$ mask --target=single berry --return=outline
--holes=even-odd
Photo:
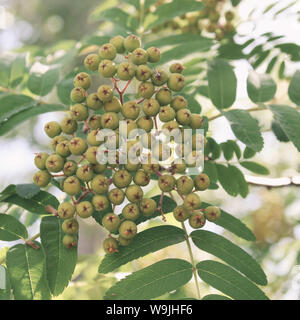
[[[81,180],[86,182],[90,181],[93,177],[94,173],[92,167],[88,165],[82,165],[84,166],[79,167],[76,172],[76,176]]]
[[[174,190],[175,184],[176,184],[176,180],[173,176],[168,174],[163,174],[165,175],[161,175],[158,180],[158,185],[160,189],[164,192],[169,192],[173,190]]]
[[[67,249],[71,249],[77,246],[77,239],[74,237],[70,235],[65,235],[63,238],[63,244]]]
[[[106,112],[108,113],[104,113],[101,117],[101,126],[102,128],[114,130],[115,129],[119,126],[119,118],[117,114],[118,113],[112,112]]]
[[[118,188],[123,188],[129,186],[132,180],[132,177],[130,173],[126,170],[122,169],[123,170],[116,171],[113,176],[112,178],[114,185]]]
[[[72,218],[68,219],[67,219],[63,222],[62,227],[63,232],[67,234],[72,235],[77,233],[79,228],[79,225],[76,219]]]
[[[176,114],[173,108],[169,106],[163,106],[165,107],[161,107],[159,113],[159,117],[160,121],[164,122],[168,122],[172,120],[174,120]]]
[[[149,184],[150,182],[150,178],[149,174],[148,174],[143,170],[138,170],[135,174],[133,178],[134,183],[137,185],[141,186],[145,186]]]
[[[84,219],[89,217],[92,216],[94,209],[92,204],[88,201],[83,201],[76,205],[76,211],[81,218],[85,218]]]
[[[73,120],[79,121],[83,121],[87,119],[89,115],[89,113],[87,107],[82,104],[76,104],[72,106],[71,106],[70,110],[71,112],[71,116]]]
[[[113,213],[109,213],[105,215],[102,220],[102,225],[110,232],[116,232],[119,228],[120,224],[120,220],[119,216]]]
[[[189,124],[192,129],[198,129],[202,127],[204,119],[198,114],[191,114],[191,119],[190,124]]]
[[[98,68],[98,72],[104,77],[106,78],[110,78],[114,76],[116,74],[117,70],[117,68],[114,62],[106,59],[101,61]]]
[[[109,181],[107,177],[101,174],[99,174],[94,177],[91,182],[91,186],[92,190],[96,192],[98,194],[103,194],[107,192],[109,187]]]
[[[58,145],[56,147],[55,152],[59,155],[63,157],[68,157],[71,153],[68,146],[69,142],[66,140],[59,142]]]
[[[77,163],[75,161],[71,160],[70,160],[65,163],[63,168],[63,172],[66,176],[70,176],[74,175],[77,169]]]
[[[100,58],[97,54],[90,54],[85,58],[84,63],[85,67],[89,70],[91,71],[95,71],[97,70],[101,59]]]
[[[190,217],[190,214],[187,209],[183,206],[179,206],[175,208],[173,212],[173,215],[176,220],[180,222],[184,222],[186,220]]]
[[[48,137],[53,138],[57,136],[61,133],[61,128],[58,122],[54,121],[46,123],[46,124],[44,128],[45,132],[48,136]]]
[[[87,107],[94,110],[98,110],[102,108],[103,107],[103,103],[99,98],[97,93],[93,93],[88,95],[86,102],[87,106]]]
[[[125,103],[122,108],[121,111],[123,115],[126,119],[129,119],[136,120],[140,113],[140,107],[136,102],[132,101],[129,101]]]
[[[120,236],[118,238],[119,245],[122,246],[127,246],[131,243],[131,239],[125,239]]]
[[[96,163],[98,164],[92,164],[92,167],[95,174],[100,174],[104,172],[107,168],[107,164],[102,164]]]
[[[160,109],[160,105],[156,99],[146,99],[143,105],[143,110],[146,116],[156,116],[158,113]],[[175,114],[174,115],[175,117]]]
[[[183,109],[187,107],[187,103],[186,99],[182,96],[176,96],[172,99],[171,103],[171,107],[176,111],[181,110],[179,109]]]
[[[115,112],[117,113],[121,111],[122,106],[119,99],[116,97],[114,95],[110,101],[105,102],[104,106],[104,110],[107,112]]]
[[[117,69],[117,74],[119,78],[120,79],[126,81],[131,80],[135,75],[135,68],[131,63],[127,62],[124,62],[120,63]]]
[[[46,161],[49,156],[49,154],[42,152],[41,152],[37,154],[36,155],[34,159],[34,163],[37,168],[41,170],[44,170],[46,167]]]
[[[113,254],[118,252],[118,243],[116,239],[112,238],[108,238],[103,241],[103,247],[104,251],[108,254]]]
[[[184,125],[189,125],[189,124],[191,120],[191,114],[190,110],[186,109],[181,109],[177,111],[176,115],[176,119],[179,124]]]
[[[140,202],[143,197],[143,191],[141,187],[136,185],[131,185],[126,188],[125,193],[128,200],[133,203]]]
[[[175,162],[177,163],[173,162],[171,167],[174,172],[177,173],[185,173],[186,169],[186,165],[183,159],[182,161],[181,159],[181,163],[177,162]]]
[[[100,100],[104,102],[111,101],[113,97],[113,92],[112,88],[108,85],[101,85],[98,89],[97,94]]]
[[[81,191],[81,186],[80,182],[78,178],[74,176],[69,176],[71,177],[66,178],[63,183],[63,188],[64,192],[71,196],[73,196],[79,194]]]
[[[76,87],[71,91],[70,95],[70,99],[75,103],[81,103],[85,101],[86,97],[86,92],[83,88],[79,87]]]
[[[167,88],[162,88],[157,92],[155,97],[157,101],[158,101],[161,106],[165,106],[171,103],[172,99],[172,95],[171,91]]]
[[[89,145],[94,146],[99,146],[104,142],[100,140],[99,131],[99,129],[96,130],[93,130],[88,133],[87,137],[87,141]]]
[[[140,96],[146,99],[150,99],[154,93],[155,89],[153,84],[149,82],[143,82],[139,85],[138,90],[139,96]]]
[[[137,124],[138,128],[142,129],[147,132],[150,132],[153,128],[154,124],[152,118],[148,116],[142,116],[137,120]]]
[[[115,205],[119,205],[124,202],[125,196],[124,191],[120,189],[116,188],[113,189],[108,192],[108,197],[111,203]]]
[[[168,80],[168,75],[164,70],[160,69],[154,69],[151,76],[152,82],[153,84],[157,86],[161,86],[167,82]]]
[[[90,88],[91,84],[91,80],[90,76],[86,73],[84,72],[80,72],[82,73],[77,74],[74,79],[74,87],[78,87],[82,88],[86,90]]]
[[[123,222],[122,222],[119,228],[119,233],[122,238],[126,239],[130,239],[134,238],[137,233],[137,228],[136,224],[133,221],[127,220]]]
[[[189,211],[191,211],[199,209],[201,205],[201,201],[199,197],[196,193],[189,193],[184,199],[184,207]]]
[[[74,216],[75,212],[75,208],[71,203],[67,202],[64,202],[60,204],[58,208],[58,214],[60,218],[64,219],[68,219]]]
[[[112,38],[111,38],[109,42],[116,48],[116,52],[120,54],[124,53],[125,51],[124,42],[124,38],[122,36],[118,35],[119,36],[116,36]]]
[[[189,219],[189,223],[192,228],[197,229],[202,228],[205,224],[206,220],[204,214],[201,212],[197,213],[195,213],[191,215]]]
[[[109,206],[109,202],[107,197],[104,195],[95,195],[92,200],[92,203],[96,211],[102,211],[106,210]]]
[[[86,151],[88,147],[86,142],[83,138],[77,137],[74,138],[73,137],[69,143],[69,148],[72,154],[75,155],[81,155]]]
[[[85,153],[85,159],[91,164],[97,164],[97,153],[98,147],[96,146],[91,146],[93,147],[89,147]]]
[[[49,172],[45,170],[43,171],[39,171],[33,175],[33,181],[37,186],[42,187],[46,187],[50,182],[52,177],[49,173]]]
[[[64,164],[64,160],[60,155],[56,154],[51,154],[47,159],[45,165],[47,170],[51,172],[58,172],[62,171]]]
[[[99,54],[102,59],[113,60],[115,59],[117,52],[115,46],[110,43],[105,43],[107,44],[102,45],[99,51]]]
[[[135,77],[140,81],[147,81],[151,76],[151,70],[148,66],[144,65],[139,65],[136,70],[136,72]]]
[[[127,51],[132,52],[136,49],[141,47],[141,43],[140,38],[134,35],[129,35],[124,41],[124,46]]]
[[[185,68],[181,65],[183,64],[177,63],[175,63],[171,65],[169,69],[171,73],[181,73],[184,69]]]
[[[72,134],[76,131],[78,126],[76,121],[73,119],[67,116],[62,120],[61,125],[62,132],[66,134]]]
[[[157,206],[156,202],[152,199],[148,198],[145,198],[141,200],[139,207],[140,207],[140,211],[143,215],[144,216],[149,217],[153,215],[157,208]]]
[[[211,222],[214,222],[218,220],[221,214],[221,212],[219,208],[214,206],[210,206],[204,209],[204,214],[206,219]]]
[[[100,129],[101,127],[101,117],[100,115],[94,114],[94,115],[90,117],[88,121],[88,125],[91,129],[95,130],[96,129]],[[99,100],[100,102],[100,100],[97,95],[97,97]],[[102,105],[102,102],[101,103]]]
[[[177,92],[182,90],[185,84],[185,81],[184,76],[178,73],[174,73],[172,74],[171,74],[168,80],[168,82],[167,84],[170,90],[175,91]]]
[[[128,220],[133,220],[133,221],[137,219],[140,215],[140,211],[138,205],[134,203],[129,203],[123,208],[122,213],[123,217]]]
[[[193,179],[187,176],[181,176],[176,182],[176,186],[179,193],[185,195],[191,193],[194,188],[194,184]]]
[[[141,166],[140,163],[133,163],[129,161],[127,161],[127,163],[125,165],[125,169],[130,172],[134,172],[138,170],[140,167]]]
[[[160,50],[158,48],[154,47],[151,47],[147,49],[148,56],[148,60],[150,63],[154,63],[159,62],[161,55]]]
[[[137,48],[131,53],[130,58],[132,63],[136,65],[142,65],[146,63],[147,63],[148,59],[148,54],[145,50],[141,48]]]

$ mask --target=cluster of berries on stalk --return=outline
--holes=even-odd
[[[177,192],[184,202],[173,211],[176,220],[182,222],[188,219],[192,228],[202,228],[206,220],[215,221],[220,215],[220,210],[215,207],[201,208],[201,202],[197,192],[207,189],[210,183],[207,175],[202,173],[191,177],[185,174],[187,168],[196,164],[187,164],[183,159],[179,164],[175,160],[168,166],[163,166],[161,162],[173,156],[152,129],[158,131],[162,128],[166,136],[175,129],[182,133],[184,128],[197,129],[203,127],[203,118],[198,114],[192,114],[188,108],[187,101],[182,95],[173,95],[183,89],[185,84],[182,65],[178,63],[171,64],[168,72],[162,68],[150,68],[148,64],[158,63],[161,55],[160,50],[153,46],[146,50],[142,49],[139,37],[130,34],[126,39],[121,36],[113,37],[110,42],[102,45],[97,53],[92,53],[85,57],[84,64],[88,71],[78,73],[74,80],[74,88],[70,94],[72,105],[60,124],[54,120],[45,124],[44,131],[51,139],[52,155],[43,152],[36,154],[34,161],[39,171],[33,177],[34,183],[40,187],[45,187],[54,179],[59,179],[61,188],[68,196],[59,206],[57,211],[52,208],[52,212],[63,220],[62,229],[65,234],[63,241],[66,248],[77,247],[78,217],[85,219],[96,214],[101,217],[101,224],[110,233],[103,243],[104,250],[110,255],[118,251],[118,246],[128,246],[137,233],[137,225],[141,219],[150,218],[158,211],[165,219],[162,206],[165,193],[172,195],[173,190]],[[193,157],[198,151],[198,141],[206,142],[204,136],[193,132],[184,146]],[[144,189],[153,179],[157,180],[161,193],[159,202],[144,196]],[[103,78],[110,79],[111,84],[102,84],[95,92],[91,92],[92,80],[98,71]],[[125,144],[126,151],[132,151],[139,161],[133,162],[126,152],[126,162],[120,161],[123,156],[121,145]],[[100,140],[99,135],[106,129],[113,133]],[[134,139],[130,139],[130,134],[135,130],[143,130]],[[137,92],[129,93],[128,89],[134,89],[133,79],[137,79]],[[121,214],[116,213],[116,206],[121,206]],[[126,124],[124,131],[120,125],[121,121]],[[106,157],[106,162],[101,160]]]

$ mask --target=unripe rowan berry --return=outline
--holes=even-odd
[[[74,87],[78,87],[82,88],[86,90],[90,88],[91,84],[91,80],[90,76],[86,73],[84,72],[80,72],[82,73],[77,74],[74,79]]]
[[[46,123],[46,124],[44,128],[45,132],[48,136],[48,137],[53,138],[57,136],[61,133],[61,128],[58,122],[54,121]]]
[[[157,100],[155,99],[146,99],[143,105],[143,110],[146,116],[156,116],[158,113],[160,109],[160,106]],[[174,115],[175,117],[175,114]]]
[[[140,96],[146,99],[150,99],[154,93],[155,89],[153,84],[149,82],[143,82],[139,85],[138,90],[139,96]]]
[[[145,199],[142,199],[139,206],[140,210],[140,211],[143,215],[144,216],[149,217],[153,215],[157,208],[157,204],[156,203],[153,199],[147,198],[143,198]]]
[[[123,188],[129,186],[132,180],[132,176],[131,175],[127,170],[122,169],[120,170],[115,172],[112,178],[114,185],[119,188]]]
[[[191,211],[199,209],[201,205],[201,201],[199,197],[196,193],[189,193],[184,199],[184,207],[189,211]]]
[[[63,238],[63,244],[67,249],[71,249],[77,246],[77,239],[74,237],[70,235],[65,235]]]
[[[186,109],[181,109],[177,111],[176,115],[176,119],[179,124],[184,125],[189,125],[191,121],[191,114],[190,110]]]
[[[186,220],[190,217],[190,214],[187,209],[183,206],[179,206],[175,208],[173,212],[173,215],[176,220],[180,222],[184,222]]]
[[[58,214],[60,218],[64,219],[68,219],[74,216],[75,212],[75,208],[71,203],[67,202],[64,202],[60,204],[58,208]]]
[[[143,191],[141,187],[136,185],[131,185],[126,188],[125,193],[128,200],[133,203],[140,202],[143,197]]]
[[[176,182],[176,186],[179,193],[185,195],[191,193],[194,188],[194,183],[192,179],[190,177],[186,176],[181,176]]]
[[[111,101],[113,97],[113,92],[112,88],[108,85],[102,85],[98,88],[97,93],[97,94],[100,100],[104,102]]]
[[[101,127],[104,128],[113,130],[117,128],[119,125],[119,118],[117,114],[118,113],[112,112],[106,112],[108,113],[104,113],[101,117]]]
[[[123,208],[122,213],[123,217],[128,220],[133,220],[133,221],[137,219],[140,215],[140,213],[138,205],[134,203],[129,203]]]
[[[76,172],[76,176],[81,180],[86,182],[90,181],[93,177],[94,173],[92,167],[88,165],[82,165],[84,166],[79,167]]]
[[[73,235],[77,233],[79,228],[79,225],[76,219],[72,218],[68,219],[67,219],[63,222],[62,227],[63,232],[70,235]]]
[[[166,122],[162,127],[163,130],[164,128],[164,133],[167,134],[171,134],[173,133],[174,135],[174,130],[179,128],[179,126],[178,122],[174,121],[168,121],[170,122]]]
[[[99,135],[98,137],[99,130],[97,129],[98,130],[93,130],[88,133],[87,140],[88,144],[92,146],[99,146],[104,142],[99,140]]]
[[[70,160],[65,163],[63,168],[63,172],[66,176],[70,176],[74,175],[77,169],[77,163],[75,161],[71,160]]]
[[[119,228],[120,224],[120,220],[119,216],[113,213],[109,213],[105,215],[102,220],[102,225],[110,232],[116,232]]]
[[[172,167],[172,171],[173,169],[175,173],[184,173],[186,170],[186,165],[183,159],[182,161],[181,159],[182,163],[174,163],[173,161]]]
[[[55,152],[59,155],[63,157],[68,157],[71,153],[68,146],[69,142],[66,140],[65,140],[61,142],[56,146]]]
[[[56,154],[51,154],[47,159],[45,165],[47,170],[51,172],[58,172],[62,170],[64,165],[64,160],[60,155]]]
[[[150,132],[153,128],[154,124],[152,118],[148,116],[143,116],[139,118],[136,123],[137,123],[138,128],[140,128],[146,131],[146,132]]]
[[[119,228],[119,233],[122,238],[126,239],[130,239],[134,238],[137,233],[137,228],[136,224],[133,221],[127,220],[123,222],[122,222]]]
[[[104,251],[108,254],[113,254],[117,252],[118,252],[118,243],[116,239],[112,238],[108,238],[103,241],[103,247]]]
[[[64,192],[71,196],[73,196],[79,194],[81,191],[81,186],[80,182],[78,178],[74,176],[69,176],[71,177],[66,178],[63,183],[63,188]]]
[[[107,177],[102,174],[99,174],[94,177],[91,182],[91,186],[92,190],[96,192],[98,194],[103,194],[107,192],[109,187],[109,181]]]
[[[96,146],[91,146],[93,147],[89,147],[85,153],[85,159],[91,164],[97,164],[97,153],[98,147]]]
[[[157,86],[161,86],[167,82],[168,80],[168,75],[164,70],[160,69],[154,69],[151,76],[152,83]]]
[[[83,201],[76,205],[76,211],[80,217],[85,219],[86,218],[90,218],[88,217],[92,216],[94,209],[92,204],[88,201]]]
[[[173,190],[175,186],[176,182],[175,178],[171,175],[167,174],[164,174],[160,176],[158,180],[158,185],[160,189],[164,192],[169,192]]]
[[[86,97],[86,92],[83,88],[79,87],[76,87],[71,91],[70,95],[70,99],[75,103],[81,103],[85,101]]]
[[[106,78],[110,78],[114,76],[116,74],[117,70],[117,68],[114,62],[106,59],[101,61],[98,68],[98,72],[104,77]]]
[[[210,206],[204,209],[204,214],[206,219],[211,222],[214,222],[218,220],[221,214],[221,212],[219,208],[214,206]]]
[[[99,56],[100,54],[101,59],[114,60],[116,56],[117,52],[115,46],[110,43],[105,43],[107,44],[102,45],[99,51]]]
[[[146,164],[142,164],[142,168],[146,173],[150,174],[154,174],[159,171],[159,164],[155,163],[144,163]]]
[[[42,171],[38,171],[38,172],[34,174],[33,178],[33,182],[39,187],[46,187],[50,182],[52,177],[49,173],[48,171],[44,170]]]
[[[165,106],[171,103],[172,99],[172,94],[170,90],[166,88],[162,88],[157,92],[155,97],[157,101],[158,101],[161,106]]]
[[[96,211],[100,211],[100,212],[105,210],[109,207],[109,203],[108,198],[104,195],[95,195],[92,200],[92,203]]]
[[[159,62],[160,58],[161,58],[161,54],[159,49],[155,47],[151,47],[147,49],[148,56],[148,60],[150,63],[154,63]]]
[[[187,107],[187,103],[186,99],[182,96],[176,96],[172,99],[171,106],[175,111],[177,111],[181,109],[183,109]]]
[[[117,188],[113,188],[115,189],[110,190],[108,194],[108,197],[111,203],[115,205],[119,205],[122,204],[125,198],[125,195],[123,190]]]
[[[103,107],[103,103],[99,98],[97,93],[91,93],[93,94],[89,94],[88,98],[87,96],[87,102],[86,100],[87,107],[91,108],[89,109],[97,110],[101,109]]]
[[[159,117],[160,121],[164,122],[168,122],[174,119],[176,114],[173,108],[169,106],[163,106],[165,107],[161,107],[159,113]]]
[[[132,101],[129,101],[125,103],[122,108],[121,111],[123,115],[126,119],[129,119],[136,120],[140,113],[140,107],[136,102]]]
[[[119,99],[117,97],[113,96],[111,100],[107,102],[105,102],[104,106],[104,110],[107,112],[115,112],[117,113],[121,111],[122,106]]]
[[[86,151],[88,147],[86,142],[84,139],[77,137],[74,138],[73,137],[69,143],[69,148],[72,154],[75,155],[81,155]]]
[[[119,78],[120,79],[126,81],[130,80],[134,77],[135,73],[135,68],[131,63],[127,62],[123,62],[121,63],[120,63],[117,69],[117,74]]]
[[[137,36],[133,35],[129,35],[124,41],[124,46],[127,51],[132,52],[136,49],[141,47],[141,42],[139,38]]]
[[[127,162],[125,165],[125,169],[130,172],[132,172],[136,171],[140,168],[141,164],[140,163],[134,164],[136,163],[130,163],[132,162],[128,161]]]
[[[119,36],[116,36],[111,39],[110,38],[110,43],[116,48],[116,52],[120,54],[124,53],[125,51],[124,42],[124,38],[122,36],[118,35]]]
[[[94,114],[94,115],[90,117],[88,121],[88,125],[91,129],[95,130],[101,128],[101,119],[100,115],[98,115]],[[98,96],[97,97],[98,99]]]
[[[148,54],[145,50],[141,48],[137,48],[131,53],[130,58],[133,64],[138,65],[142,65],[146,63],[147,63],[148,59]]]
[[[136,72],[135,77],[140,81],[147,81],[151,76],[151,70],[148,66],[144,65],[139,65],[136,70]]]
[[[168,79],[168,83],[167,84],[170,90],[175,91],[177,92],[182,90],[184,88],[185,82],[184,76],[178,73],[172,73]]]
[[[191,114],[191,119],[190,124],[189,124],[192,129],[198,129],[202,127],[204,119],[201,116],[197,114]]]
[[[122,246],[128,246],[131,242],[133,240],[129,239],[125,239],[120,236],[118,238],[119,245]]]
[[[49,156],[49,154],[42,152],[41,152],[37,154],[36,155],[34,159],[34,162],[36,167],[41,170],[44,170],[46,167],[46,161]]]
[[[181,65],[183,64],[177,63],[175,63],[171,65],[169,69],[171,73],[181,73],[184,69],[185,68]]]
[[[107,168],[107,164],[102,164],[96,163],[98,164],[92,164],[92,166],[94,173],[99,174],[103,173]]]
[[[71,118],[67,116],[62,120],[61,125],[62,132],[66,134],[70,134],[74,133],[77,129],[78,126],[76,121]]]
[[[204,214],[201,212],[197,213],[195,213],[191,215],[189,219],[189,223],[192,228],[197,229],[202,228],[205,224],[206,220]]]
[[[133,178],[134,183],[137,185],[141,186],[145,186],[149,184],[150,182],[150,178],[148,174],[143,170],[138,170],[135,174]]]
[[[73,120],[79,121],[83,121],[87,119],[89,115],[88,109],[82,104],[76,104],[72,106],[71,106],[70,110],[71,112],[71,116]]]
[[[84,63],[85,67],[89,70],[91,71],[95,71],[97,70],[101,59],[100,58],[97,54],[90,54],[85,58]]]

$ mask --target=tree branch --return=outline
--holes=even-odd
[[[279,188],[291,186],[296,186],[300,187],[300,176],[285,177],[279,178],[272,178],[256,177],[248,175],[245,175],[245,178],[248,184],[255,186],[261,187],[265,187],[269,189],[275,188]]]
[[[249,109],[244,109],[245,111],[250,112],[263,111],[268,110],[267,107],[263,106],[256,106],[258,107],[254,107]],[[220,113],[216,115],[209,118],[208,117],[208,121],[212,121],[225,115],[222,113]],[[233,108],[232,110],[234,110]]]

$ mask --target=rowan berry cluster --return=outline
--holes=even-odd
[[[85,219],[97,213],[102,217],[102,225],[109,232],[109,236],[103,243],[104,250],[110,254],[117,252],[119,246],[127,246],[137,233],[138,219],[142,217],[149,218],[159,211],[164,216],[162,205],[164,194],[175,190],[183,200],[183,204],[174,210],[174,216],[180,223],[188,219],[193,228],[203,227],[205,220],[214,221],[220,216],[220,209],[213,207],[201,209],[201,201],[196,192],[207,189],[210,183],[207,175],[202,173],[192,178],[185,174],[187,167],[196,166],[195,161],[188,165],[183,159],[179,162],[174,161],[167,167],[161,165],[161,161],[174,156],[157,135],[152,133],[152,129],[162,130],[165,136],[177,129],[180,134],[185,128],[198,129],[203,126],[203,119],[200,115],[191,113],[184,97],[176,94],[184,88],[185,80],[182,74],[183,66],[177,62],[171,65],[168,72],[162,68],[152,68],[148,65],[159,62],[161,54],[159,48],[151,47],[146,50],[142,49],[140,39],[134,35],[129,35],[126,39],[118,35],[102,46],[97,53],[89,54],[84,61],[87,72],[81,72],[74,78],[74,88],[69,95],[73,103],[61,123],[54,121],[46,123],[44,130],[51,139],[52,154],[42,152],[35,155],[34,163],[39,170],[33,177],[34,183],[40,187],[45,187],[54,179],[61,178],[61,189],[70,197],[58,206],[57,215],[63,220],[62,229],[65,234],[63,242],[66,247],[71,249],[77,245],[78,217]],[[144,189],[149,183],[155,176],[162,194],[159,203],[144,196]],[[206,142],[204,136],[193,132],[188,139],[189,143],[182,146],[188,151],[190,157],[197,155],[198,149],[197,141]],[[102,84],[95,92],[91,92],[92,79],[96,70],[102,77],[110,79],[112,85]],[[137,93],[126,93],[135,78],[137,82]],[[172,139],[183,140],[182,135],[176,135]],[[121,214],[116,213],[116,206],[121,206]],[[139,133],[132,140],[131,135],[135,130]],[[125,123],[125,130],[119,123]],[[102,135],[106,129],[110,133]],[[115,59],[122,62],[115,63]]]

